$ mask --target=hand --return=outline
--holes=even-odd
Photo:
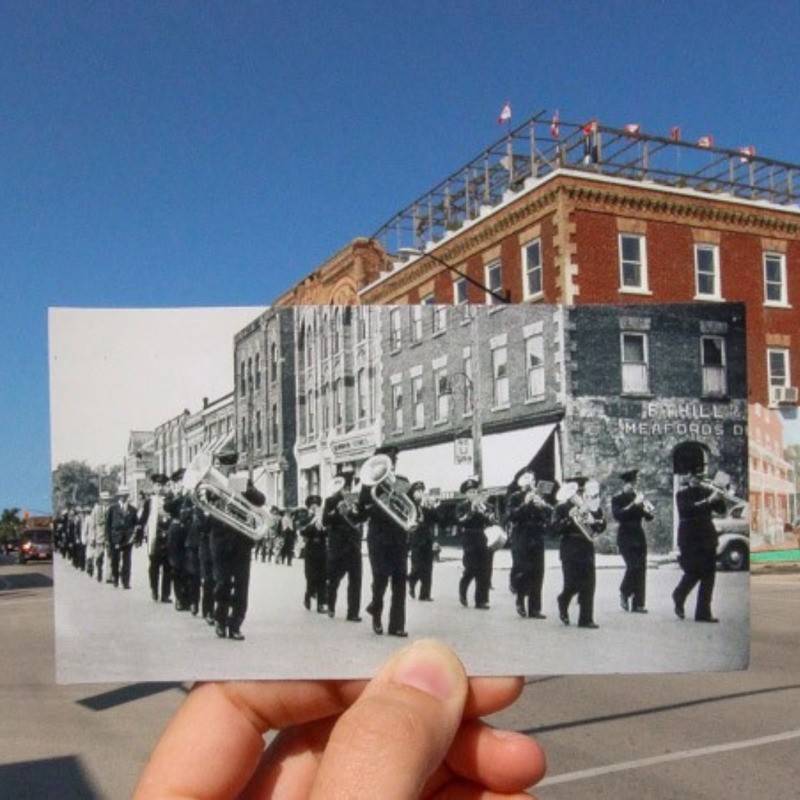
[[[171,721],[143,773],[133,800],[252,798],[354,798],[396,800],[419,798],[529,798],[522,791],[543,777],[546,758],[537,743],[525,735],[494,729],[476,718],[511,704],[521,694],[522,678],[466,678],[462,664],[450,650],[438,643],[423,639],[394,655],[371,681],[310,682],[306,681],[210,683],[197,685]],[[265,750],[263,735],[270,730],[280,731]]]

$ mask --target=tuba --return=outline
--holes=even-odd
[[[202,451],[195,456],[183,475],[182,482],[183,487],[206,513],[242,534],[256,541],[261,540],[267,533],[271,520],[270,513],[254,505],[233,489],[229,480],[220,471],[213,467],[212,457],[208,452]]]
[[[595,505],[594,501],[590,503],[579,495],[579,485],[574,482],[568,482],[560,487],[556,495],[556,502],[560,504],[565,503],[570,503],[569,516],[580,532],[588,541],[595,543],[595,533],[592,526],[593,518],[590,511],[599,509],[599,493],[598,495],[596,508],[592,509],[591,506]]]
[[[415,504],[406,494],[407,488],[395,475],[390,457],[384,454],[379,454],[366,459],[359,472],[359,477],[361,485],[370,489],[370,494],[374,502],[407,533],[416,527],[418,520],[418,513]]]

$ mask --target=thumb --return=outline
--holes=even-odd
[[[386,664],[351,708],[342,715],[332,731],[315,780],[311,798],[348,798],[370,800],[379,796],[384,800],[410,800],[419,796],[427,780],[444,759],[460,724],[467,694],[468,684],[464,668],[454,653],[443,645],[430,640],[420,640],[401,651]]]

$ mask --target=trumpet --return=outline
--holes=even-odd
[[[653,503],[647,499],[643,492],[637,492],[635,497],[633,503],[641,506],[643,511],[647,514],[651,515],[655,513],[655,507]]]
[[[594,519],[591,513],[599,508],[599,493],[582,497],[579,493],[579,485],[574,482],[568,482],[559,488],[556,497],[557,504],[570,503],[569,516],[582,535],[593,544],[597,535],[593,527]]]

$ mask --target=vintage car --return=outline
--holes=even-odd
[[[749,569],[750,542],[750,507],[748,502],[742,502],[731,507],[726,515],[714,519],[714,524],[719,535],[717,550],[717,558],[721,570],[738,571]]]

